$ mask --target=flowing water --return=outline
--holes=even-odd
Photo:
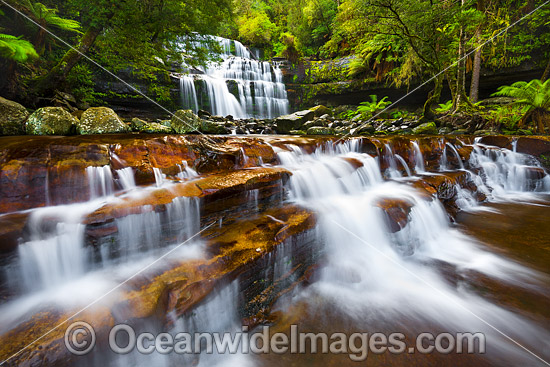
[[[222,52],[219,56],[223,59],[220,64],[212,63],[203,70],[197,73],[180,76],[180,93],[183,107],[196,112],[200,109],[207,110],[214,115],[225,116],[230,115],[235,118],[242,119],[251,117],[264,118],[272,118],[289,113],[289,103],[281,71],[277,64],[271,64],[266,61],[257,61],[248,50],[240,42],[218,37],[213,38],[221,46]]]
[[[318,218],[316,251],[324,255],[312,285],[296,288],[276,304],[278,315],[274,326],[283,329],[295,322],[317,331],[329,330],[345,332],[402,332],[411,337],[423,331],[481,332],[486,335],[488,353],[467,361],[479,365],[542,365],[541,361],[513,343],[509,338],[548,359],[549,329],[538,316],[509,307],[476,288],[478,281],[496,284],[506,290],[528,292],[534,299],[547,297],[550,275],[491,250],[451,222],[442,202],[413,187],[419,176],[430,174],[418,142],[410,142],[410,162],[395,153],[389,142],[379,158],[363,153],[360,139],[352,139],[339,144],[320,144],[312,154],[294,144],[274,148],[281,166],[293,172],[286,185],[287,201],[312,209]],[[84,302],[100,294],[166,249],[184,241],[200,230],[200,199],[178,197],[160,213],[150,206],[142,206],[139,212],[115,219],[116,236],[92,248],[86,245],[82,217],[108,203],[117,202],[127,195],[140,195],[154,188],[136,186],[132,169],[117,170],[114,178],[108,167],[88,167],[90,202],[34,210],[29,220],[30,237],[19,245],[16,264],[4,269],[10,273],[9,287],[22,287],[19,297],[0,306],[3,332],[45,302],[65,305],[71,294],[87,293],[78,300]],[[464,171],[491,203],[503,203],[520,200],[528,205],[550,191],[550,179],[532,157],[503,149],[475,143],[469,161],[462,163],[456,146],[446,142],[435,176],[451,169],[450,156],[459,161],[458,170]],[[222,365],[344,365],[352,362],[325,356],[321,360],[302,355],[260,356],[238,353],[232,356],[207,355],[175,356],[154,354],[149,356],[132,353],[126,356],[96,358],[96,365],[114,365],[167,366],[189,364],[205,366]],[[240,331],[239,288],[237,280],[216,291],[186,317],[173,319],[173,331]],[[285,248],[267,262],[276,279],[292,270],[292,253]],[[458,208],[474,214],[480,208],[473,191],[456,186]],[[408,209],[404,225],[394,228],[384,209],[388,202]],[[178,259],[202,256],[201,244],[187,246],[173,256]],[[198,174],[183,161],[177,179],[191,180]],[[156,187],[170,188],[171,183],[160,170],[155,170]],[[258,208],[258,190],[251,190],[246,196]],[[454,359],[443,360],[435,357],[436,364],[454,365]],[[414,364],[403,356],[396,365]],[[384,365],[387,361],[374,356],[376,364]],[[388,168],[384,173],[380,164],[385,161]],[[157,266],[169,267],[168,260]],[[427,365],[434,365],[417,355]]]

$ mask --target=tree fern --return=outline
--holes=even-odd
[[[57,15],[57,11],[58,10],[46,7],[44,4],[37,2],[33,2],[29,0],[26,0],[22,2],[24,5],[34,16],[40,23],[44,22],[48,25],[53,26],[62,30],[76,32],[80,33],[80,23],[74,20],[63,18]]]
[[[545,81],[544,83],[537,79],[528,82],[520,81],[508,86],[501,86],[498,91],[492,95],[497,96],[503,96],[510,97],[515,99],[514,104],[526,108],[526,112],[520,121],[517,127],[522,127],[528,120],[532,120],[536,125],[539,132],[544,133],[544,123],[550,128],[550,80]]]
[[[30,58],[39,57],[36,51],[31,43],[18,37],[10,35],[0,33],[0,56],[14,60],[18,62],[25,62]]]

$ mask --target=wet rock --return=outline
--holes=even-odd
[[[77,123],[76,127],[77,133],[83,135],[102,134],[119,133],[128,132],[129,130],[128,126],[124,123],[112,109],[104,107],[94,107],[85,111],[82,115],[81,119]]]
[[[176,133],[181,134],[185,134],[196,133],[200,131],[201,125],[202,120],[190,110],[177,110],[171,120],[171,124],[172,128]]]
[[[331,109],[322,105],[317,105],[309,110],[314,112],[314,117],[320,117],[324,115],[329,115],[332,113]]]
[[[30,135],[68,135],[72,133],[78,121],[71,113],[60,107],[45,107],[37,110],[30,116],[26,123],[26,132]]]
[[[414,204],[409,201],[404,199],[394,198],[385,198],[378,201],[375,205],[376,206],[383,210],[386,220],[388,227],[388,229],[391,233],[395,233],[405,228],[409,221],[409,214]]]
[[[281,134],[285,134],[290,132],[292,130],[299,130],[303,124],[314,119],[315,112],[310,110],[304,110],[289,115],[281,116],[275,119],[277,126],[277,132]]]
[[[25,127],[24,125],[29,115],[25,107],[15,102],[8,100],[4,98],[0,97],[0,135],[23,135],[25,132]]]
[[[334,131],[332,128],[319,126],[314,126],[307,129],[307,135],[334,135]]]
[[[129,323],[137,330],[149,323],[169,329],[174,318],[178,318],[190,313],[217,290],[238,278],[241,294],[239,307],[243,310],[242,317],[252,317],[255,313],[268,307],[291,286],[292,282],[283,283],[286,287],[268,286],[282,283],[283,279],[271,279],[259,288],[265,279],[263,269],[272,264],[266,263],[279,251],[291,251],[294,266],[288,274],[284,274],[288,279],[300,281],[308,268],[307,260],[311,261],[314,242],[312,232],[316,223],[314,214],[304,209],[293,206],[273,209],[254,219],[238,221],[221,229],[217,226],[203,233],[205,256],[194,260],[173,260],[168,267],[148,271],[147,276],[135,277],[100,306],[82,311],[74,321],[85,321],[91,324],[99,340],[107,340],[112,326],[121,323]],[[23,350],[10,361],[14,365],[38,365],[46,361],[57,366],[70,366],[85,364],[94,359],[93,355],[87,360],[75,357],[64,346],[65,329],[50,330],[52,324],[59,324],[75,313],[76,309],[57,307],[50,303],[29,316],[28,321],[22,321],[0,337],[0,354],[11,355]],[[44,335],[38,347],[32,350],[22,348],[36,339],[36,335]]]
[[[133,118],[131,123],[131,127],[133,131],[147,133],[166,133],[168,134],[173,132],[171,128],[163,125],[159,123],[151,122],[147,122],[143,120],[137,118]]]
[[[438,131],[436,126],[434,122],[428,122],[422,124],[417,127],[414,128],[413,131],[414,134],[423,135],[434,135],[438,134]]]
[[[291,135],[306,135],[306,132],[302,130],[292,130],[288,133]]]

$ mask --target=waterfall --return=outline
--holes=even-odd
[[[130,166],[126,168],[120,169],[116,171],[118,177],[118,181],[120,186],[122,190],[127,191],[136,188],[136,184],[133,170]]]
[[[182,75],[180,78],[180,93],[182,101],[182,105],[184,109],[189,109],[197,112],[199,108],[197,98],[195,86],[193,77],[189,75]]]
[[[247,48],[239,42],[219,37],[212,37],[220,46],[222,51],[220,56],[223,60],[221,64],[210,63],[204,70],[202,74],[188,74],[180,77],[180,92],[183,107],[196,111],[200,109],[210,110],[211,114],[225,116],[230,115],[236,118],[247,118],[251,117],[264,118],[272,118],[289,113],[289,104],[281,70],[278,63],[273,65],[266,61],[258,61],[252,58],[251,54]],[[201,89],[205,89],[207,100],[203,100],[199,95]],[[199,84],[205,87],[200,89]]]
[[[451,285],[438,269],[437,264],[447,264],[465,277],[471,270],[502,282],[517,285],[542,275],[523,266],[482,249],[476,242],[452,226],[442,205],[437,199],[427,200],[416,190],[397,181],[385,181],[381,179],[377,160],[358,151],[343,153],[318,150],[312,154],[291,149],[278,153],[282,166],[292,171],[288,184],[290,199],[313,209],[318,215],[319,242],[325,246],[327,263],[320,274],[320,280],[303,292],[298,302],[307,303],[313,314],[339,311],[347,321],[352,319],[354,327],[372,328],[378,326],[402,327],[403,322],[416,325],[438,325],[445,330],[483,330],[490,338],[491,347],[499,353],[508,353],[508,341],[471,314],[472,312],[509,335],[532,345],[541,345],[537,338],[545,338],[547,332],[536,324],[468,290]],[[509,150],[485,151],[477,147],[479,151],[473,155],[469,167],[486,169],[487,184],[493,190],[529,189],[520,183],[523,177]],[[383,201],[390,201],[389,210],[399,204],[410,208],[404,227],[395,231],[388,225],[388,214],[383,209]],[[423,171],[420,147],[413,143],[417,171]],[[349,159],[364,163],[360,168]]]
[[[87,167],[86,172],[88,179],[90,191],[90,195],[91,199],[108,196],[113,194],[114,190],[113,183],[113,179],[110,166],[106,165],[107,166],[95,167]]]

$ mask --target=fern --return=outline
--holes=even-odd
[[[371,101],[361,102],[359,107],[357,108],[357,112],[366,117],[370,117],[374,115],[379,111],[382,110],[393,102],[388,101],[386,96],[379,101],[377,95],[370,95]]]
[[[0,33],[0,56],[11,59],[18,62],[26,62],[30,58],[34,58],[39,56],[31,43],[18,37],[6,34]]]
[[[450,111],[453,105],[453,101],[451,100],[448,101],[442,104],[441,105],[440,103],[438,108],[435,108],[435,112],[441,114],[446,113]]]
[[[508,86],[501,86],[493,96],[504,96],[514,98],[513,106],[524,107],[525,112],[517,127],[521,128],[523,125],[531,120],[536,126],[540,134],[545,132],[544,124],[550,127],[550,79],[544,82],[535,79],[528,82],[520,81]]]
[[[37,2],[31,2],[30,0],[26,0],[24,3],[27,9],[40,21],[42,21],[51,26],[57,27],[62,30],[75,32],[80,33],[80,23],[74,20],[63,18],[57,15],[57,11],[58,10],[46,7],[44,4]]]

